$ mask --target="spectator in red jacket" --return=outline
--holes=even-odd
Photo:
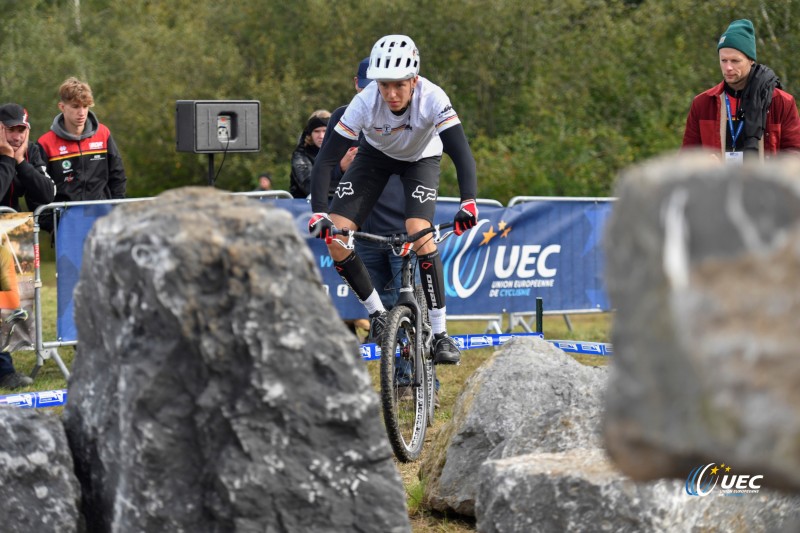
[[[125,198],[127,180],[120,152],[108,128],[100,122],[90,109],[94,104],[93,92],[88,84],[71,76],[60,85],[58,107],[61,112],[54,119],[50,130],[38,139],[48,172],[57,187],[55,201],[67,201],[104,200]],[[42,229],[52,232],[52,216],[48,214],[39,220]]]
[[[781,89],[780,80],[770,68],[756,62],[756,43],[754,25],[748,20],[743,19],[732,22],[720,38],[717,47],[723,82],[696,96],[693,101],[687,118],[683,142],[683,148],[700,147],[711,149],[722,160],[732,163],[741,163],[745,159],[756,159],[761,161],[781,151],[800,151],[800,119],[794,97]]]

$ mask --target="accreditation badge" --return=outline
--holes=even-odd
[[[738,165],[743,165],[743,152],[725,152],[725,159],[727,164]]]

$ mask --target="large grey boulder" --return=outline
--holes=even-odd
[[[800,163],[795,160],[777,160],[758,165],[739,167],[714,164],[707,155],[663,158],[628,170],[616,187],[618,199],[606,231],[607,289],[616,312],[612,336],[615,352],[608,391],[605,441],[610,455],[624,473],[636,479],[685,478],[697,464],[726,462],[740,474],[763,475],[763,485],[796,491],[800,488],[800,328]]]
[[[599,448],[591,449],[574,449],[559,453],[541,453],[487,461],[481,467],[481,485],[478,490],[477,509],[477,530],[482,533],[548,533],[606,531],[618,533],[703,531],[720,533],[795,532],[800,524],[800,500],[776,493],[765,491],[740,497],[726,497],[717,492],[705,497],[694,497],[686,495],[683,482],[671,480],[644,483],[634,481],[620,472]]]
[[[410,531],[404,492],[379,415],[378,402],[354,339],[342,323],[324,290],[308,246],[300,237],[288,212],[207,188],[189,188],[166,192],[152,201],[121,205],[96,223],[85,244],[83,266],[75,297],[79,341],[64,419],[84,495],[83,509],[89,531],[251,532],[314,531],[323,532]]]
[[[79,510],[81,491],[73,469],[73,462],[64,428],[58,415],[43,410],[25,409],[14,407],[0,407],[0,531],[7,533],[66,533],[80,531]]]
[[[450,511],[469,516],[475,516],[475,499],[481,479],[479,469],[484,461],[533,453],[554,453],[576,448],[599,447],[604,385],[607,373],[605,368],[584,366],[549,343],[537,337],[514,338],[501,348],[470,377],[458,399],[452,418],[438,433],[420,469],[420,475],[425,481],[425,501],[431,507],[440,511]]]

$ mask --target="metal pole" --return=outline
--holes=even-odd
[[[214,181],[214,154],[209,152],[208,157],[208,185],[212,187],[215,185]]]
[[[536,333],[543,333],[543,301],[542,297],[536,297]]]

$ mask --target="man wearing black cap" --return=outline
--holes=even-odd
[[[20,211],[20,198],[24,196],[28,210],[33,210],[35,206],[51,203],[55,195],[55,184],[47,173],[46,164],[36,143],[29,143],[30,126],[28,112],[21,106],[14,103],[8,103],[0,106],[0,129],[2,129],[0,144],[0,205]],[[15,371],[8,343],[17,321],[26,320],[28,316],[27,311],[20,309],[20,299],[16,278],[15,263],[11,253],[6,247],[0,247],[0,308],[17,310],[4,320],[5,339],[0,341],[0,387],[14,389],[32,384],[32,379]]]
[[[732,164],[740,164],[746,159],[762,160],[781,151],[800,152],[800,121],[794,97],[782,90],[779,79],[770,68],[756,62],[756,42],[754,26],[750,20],[740,19],[731,23],[719,39],[717,49],[723,80],[720,84],[698,95],[693,100],[686,124],[682,147],[704,147],[713,150],[720,159]]]
[[[13,169],[0,176],[0,205],[10,207],[17,211],[21,210],[19,198],[24,196],[29,209],[36,205],[51,203],[54,199],[55,189],[54,183],[47,172],[45,163],[38,146],[34,143],[29,143],[30,126],[28,112],[21,106],[14,103],[8,103],[0,106],[0,122],[4,126],[5,139],[12,150],[11,161],[5,160],[6,168]]]

